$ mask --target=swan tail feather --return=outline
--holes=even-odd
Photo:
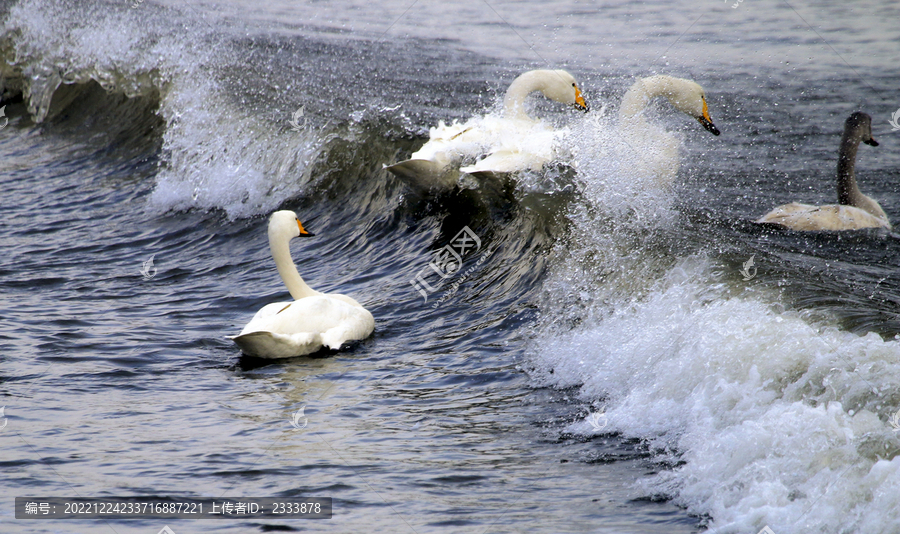
[[[321,335],[322,343],[329,348],[334,350],[338,350],[344,342],[360,340],[367,338],[374,331],[374,317],[368,311],[361,307],[354,309],[354,320],[333,328],[327,330]]]
[[[282,334],[262,331],[258,331],[231,337],[231,338],[246,355],[267,359],[274,359],[301,356],[313,353],[321,349],[323,345],[322,336],[317,333],[308,333]]]
[[[415,190],[428,191],[435,189],[450,189],[457,184],[460,172],[431,160],[419,159],[410,159],[388,166],[383,167]]]

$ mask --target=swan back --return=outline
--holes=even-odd
[[[851,230],[871,228],[885,228],[890,230],[891,226],[887,219],[877,217],[861,209],[852,206],[840,205],[833,205],[815,206],[795,202],[777,207],[755,222],[760,223],[776,224],[798,231],[832,231]]]
[[[517,77],[508,88],[504,100],[504,115],[513,118],[522,118],[527,117],[524,108],[524,102],[526,97],[533,92],[539,91],[548,99],[565,104],[575,106],[587,111],[588,107],[577,85],[575,78],[565,70],[554,70],[540,69],[526,72]]]
[[[263,358],[280,358],[300,356],[316,352],[324,346],[333,349],[339,349],[344,342],[365,339],[374,331],[374,317],[360,305],[348,303],[336,295],[320,295],[288,303],[273,303],[262,308],[246,326],[239,335],[232,338],[245,354]]]

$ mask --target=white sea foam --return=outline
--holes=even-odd
[[[604,402],[607,424],[601,432],[620,432],[624,437],[644,439],[662,462],[684,462],[639,483],[640,493],[667,495],[696,515],[711,517],[710,532],[755,534],[766,524],[776,533],[817,532],[900,532],[900,438],[887,421],[900,407],[900,342],[871,334],[860,336],[813,323],[798,313],[778,311],[764,296],[731,296],[728,286],[719,282],[712,261],[699,256],[680,260],[646,291],[646,298],[603,304],[612,311],[596,314],[573,330],[558,328],[536,341],[533,375],[539,384],[558,388],[579,387],[580,397],[588,403]],[[569,426],[566,431],[588,435],[598,433],[586,418]]]
[[[164,137],[164,148],[168,162],[156,177],[157,182],[150,204],[160,210],[203,209],[224,209],[230,217],[245,217],[274,210],[285,198],[298,194],[309,179],[308,165],[322,145],[312,128],[297,131],[273,128],[264,117],[258,117],[221,101],[220,92],[213,83],[181,83],[178,92],[164,102],[161,110],[168,124]]]
[[[215,29],[206,21],[197,20],[195,14],[145,3],[133,9],[127,1],[120,4],[79,4],[49,0],[25,0],[12,7],[3,30],[16,32],[16,60],[25,80],[24,90],[30,113],[38,123],[52,111],[51,101],[61,84],[97,82],[107,90],[133,96],[159,96],[159,112],[167,123],[163,138],[163,162],[148,206],[155,211],[192,209],[224,209],[230,217],[244,217],[270,211],[286,198],[298,194],[310,179],[307,167],[323,144],[314,128],[308,126],[294,132],[287,127],[294,109],[284,112],[283,121],[268,110],[253,110],[220,84],[224,71],[242,73],[246,68],[229,51],[228,36],[233,27]],[[296,97],[285,90],[284,99]]]
[[[637,484],[640,495],[665,495],[708,522],[712,533],[754,534],[767,525],[777,534],[806,532],[845,533],[899,533],[900,525],[900,431],[890,426],[890,417],[900,410],[900,340],[884,340],[874,332],[861,337],[784,308],[776,295],[736,285],[737,276],[725,277],[716,261],[699,253],[679,258],[672,254],[679,215],[672,208],[672,192],[656,181],[655,171],[677,163],[677,149],[654,150],[654,140],[666,135],[656,124],[645,141],[625,137],[614,120],[586,119],[577,141],[578,173],[584,200],[569,211],[570,233],[555,250],[541,305],[544,322],[535,335],[531,359],[534,380],[543,387],[578,388],[580,399],[594,407],[604,405],[604,426],[593,424],[589,416],[568,426],[565,431],[585,435],[614,432],[644,441],[667,468]]]

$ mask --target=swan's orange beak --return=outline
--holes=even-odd
[[[300,236],[301,237],[311,237],[315,235],[306,231],[303,227],[301,222],[297,218],[297,223],[299,228]]]
[[[581,109],[586,112],[589,111],[589,107],[579,89],[575,85],[575,105]]]
[[[720,132],[713,123],[709,115],[708,108],[705,98],[702,98],[703,105],[702,112],[702,117],[698,117],[698,121],[703,125],[705,129],[717,136],[720,135]]]

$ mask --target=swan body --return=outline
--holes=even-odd
[[[892,228],[887,216],[877,202],[859,191],[855,178],[855,163],[857,150],[860,142],[874,146],[878,146],[871,133],[871,116],[861,112],[854,112],[846,121],[839,151],[837,171],[837,187],[839,204],[818,206],[796,203],[778,206],[755,222],[776,224],[800,231],[834,231],[870,228]]]
[[[300,276],[291,258],[289,244],[290,240],[297,236],[309,237],[313,235],[305,231],[294,211],[276,211],[270,218],[268,228],[269,245],[278,272],[295,301],[272,303],[261,308],[239,334],[231,338],[246,355],[269,359],[294,357],[313,353],[325,347],[337,350],[344,342],[365,339],[374,331],[374,319],[371,313],[350,297],[339,294],[324,294],[310,288]]]
[[[547,99],[589,110],[573,76],[564,70],[534,70],[522,74],[514,80],[505,94],[502,113],[498,116],[474,117],[463,123],[455,122],[449,125],[441,121],[438,126],[430,129],[429,141],[406,160],[385,168],[414,187],[421,189],[448,188],[456,185],[460,173],[507,173],[522,170],[538,170],[553,158],[557,134],[551,127],[530,117],[525,110],[525,100],[532,92],[540,91]]]
[[[818,206],[794,202],[777,207],[756,222],[761,223],[767,223],[776,224],[800,231],[835,231],[882,227],[890,229],[890,225],[886,219],[879,218],[864,210],[852,206],[840,205],[828,205]]]

